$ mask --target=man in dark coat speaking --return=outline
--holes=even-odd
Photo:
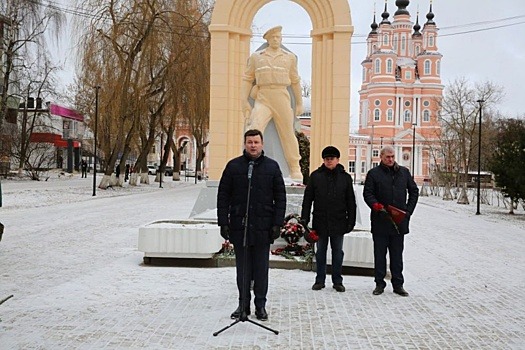
[[[317,231],[319,238],[317,243],[316,262],[317,272],[313,290],[319,290],[325,287],[327,251],[329,241],[332,251],[332,278],[333,288],[339,292],[344,292],[345,288],[342,282],[343,242],[344,234],[353,230],[356,220],[356,204],[352,178],[339,163],[340,153],[335,146],[327,146],[322,152],[323,164],[312,173],[304,193],[301,216],[303,226],[307,225],[310,220],[310,214],[313,202],[313,229]]]
[[[402,255],[404,247],[404,235],[409,233],[409,224],[410,216],[414,211],[418,200],[419,190],[408,169],[396,163],[393,146],[385,146],[380,152],[381,163],[369,171],[366,177],[363,193],[365,202],[371,209],[371,229],[374,245],[374,263],[376,287],[373,292],[375,296],[383,293],[386,286],[384,279],[386,275],[386,255],[388,250],[390,257],[391,282],[395,293],[402,296],[409,296],[404,288],[403,263]],[[394,220],[388,206],[392,206],[405,212],[406,216],[398,224]]]
[[[268,286],[268,277],[270,244],[279,237],[281,225],[283,225],[286,207],[286,194],[284,180],[277,161],[265,156],[263,150],[263,135],[258,129],[247,130],[244,136],[244,145],[245,149],[242,156],[230,160],[224,170],[219,184],[217,202],[218,223],[222,237],[233,242],[236,260],[237,283],[239,294],[239,307],[230,315],[233,319],[240,318],[243,308],[248,316],[250,312],[250,282],[254,280],[254,300],[256,317],[260,320],[268,320],[268,315],[265,308]],[[244,238],[246,224],[246,247],[244,247]],[[243,287],[246,294],[243,301]]]

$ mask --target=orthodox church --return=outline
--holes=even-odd
[[[434,20],[431,1],[429,11],[426,15],[426,23],[421,27],[418,14],[413,23],[408,9],[410,0],[398,0],[394,3],[397,7],[391,22],[386,1],[381,23],[376,23],[375,13],[367,41],[367,54],[362,63],[362,82],[360,90],[358,134],[351,134],[349,139],[348,170],[358,182],[364,181],[367,171],[381,162],[379,154],[382,147],[388,144],[394,146],[396,159],[399,164],[409,168],[417,183],[421,185],[425,180],[430,178],[434,168],[439,162],[439,140],[441,132],[441,125],[439,119],[439,104],[443,91],[440,75],[442,55],[438,52],[438,29]]]

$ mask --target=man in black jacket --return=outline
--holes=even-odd
[[[281,227],[284,221],[286,206],[286,194],[284,181],[281,171],[277,162],[265,156],[263,150],[263,135],[259,130],[253,129],[246,132],[244,136],[244,143],[245,149],[242,156],[230,160],[224,170],[219,184],[217,202],[218,223],[222,237],[233,242],[236,260],[237,283],[239,294],[239,306],[231,315],[231,319],[240,318],[244,307],[245,314],[250,315],[250,282],[254,280],[254,300],[257,320],[268,320],[268,315],[265,308],[268,285],[269,256],[270,244],[279,237]],[[246,248],[243,240],[246,226]],[[250,189],[249,203],[247,205],[248,189]],[[243,289],[246,294],[243,301]]]
[[[373,292],[375,296],[383,293],[386,286],[384,279],[386,275],[386,255],[388,250],[390,260],[391,282],[395,293],[402,296],[409,296],[408,292],[404,289],[403,264],[402,254],[404,247],[404,235],[409,233],[409,224],[410,216],[414,211],[418,200],[419,190],[408,169],[395,163],[394,148],[386,145],[380,152],[381,161],[379,165],[370,170],[367,175],[363,192],[364,200],[371,209],[371,229],[374,245],[375,279],[376,287]],[[405,218],[396,225],[387,209],[389,205],[406,212]]]
[[[313,290],[319,290],[325,287],[327,250],[329,240],[332,251],[332,276],[333,288],[339,292],[344,292],[345,288],[342,282],[343,243],[344,235],[354,229],[356,218],[356,204],[351,175],[345,172],[344,167],[339,163],[340,153],[336,147],[328,146],[322,152],[323,164],[311,174],[303,198],[301,217],[303,225],[307,225],[310,220],[310,214],[313,202],[313,229],[317,231],[319,238],[317,243],[316,260],[317,272]]]

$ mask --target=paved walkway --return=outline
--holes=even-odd
[[[313,272],[271,269],[268,309],[270,320],[264,324],[279,331],[277,335],[247,322],[237,324],[214,338],[214,332],[231,323],[229,316],[236,306],[236,292],[233,268],[183,268],[143,266],[141,253],[136,251],[136,221],[141,221],[140,210],[133,209],[139,218],[120,219],[120,215],[114,215],[116,229],[110,232],[102,225],[101,232],[77,247],[79,253],[61,254],[60,244],[76,239],[74,234],[58,230],[65,240],[46,241],[46,245],[36,246],[26,256],[28,265],[35,256],[45,264],[57,264],[54,272],[34,265],[28,270],[23,262],[18,262],[16,270],[10,267],[10,256],[18,253],[20,242],[5,237],[0,244],[1,272],[0,299],[15,289],[15,296],[0,306],[0,349],[525,349],[525,231],[523,223],[499,220],[493,215],[476,216],[443,208],[439,198],[423,197],[413,217],[412,233],[406,237],[405,278],[410,297],[403,298],[393,294],[390,285],[382,296],[371,295],[374,284],[371,277],[345,276],[346,293],[338,293],[330,287],[314,293],[310,288],[314,280]],[[199,188],[183,187],[128,197],[126,201],[131,206],[145,199],[161,202],[178,199],[196,197]],[[106,198],[97,205],[103,210],[116,207],[118,199]],[[96,243],[101,236],[113,236],[110,244]],[[53,213],[63,207],[49,208],[50,221],[54,221]],[[16,214],[8,212],[5,221],[15,220]],[[191,208],[176,211],[183,217]],[[68,203],[68,211],[74,206],[83,204]]]

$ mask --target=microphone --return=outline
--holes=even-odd
[[[252,178],[252,174],[254,165],[254,161],[250,161],[249,163],[248,172],[248,179],[251,179]]]

